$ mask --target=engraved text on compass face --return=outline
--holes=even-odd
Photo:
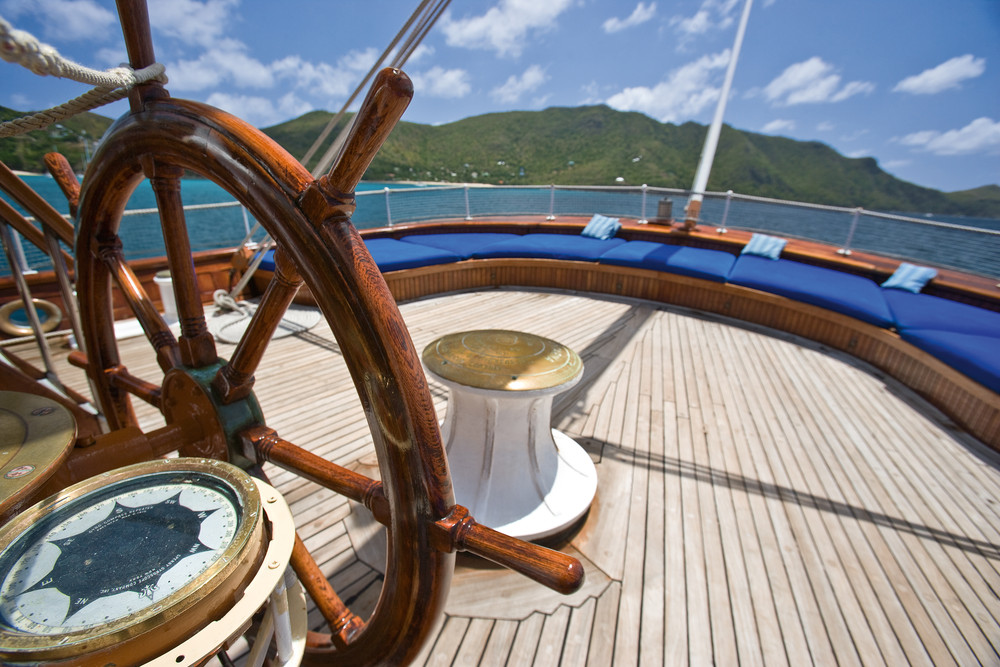
[[[207,569],[235,537],[240,519],[232,499],[215,488],[181,483],[166,483],[128,490],[106,497],[68,516],[38,536],[14,564],[0,586],[0,617],[11,627],[35,634],[58,634],[106,624],[134,614],[169,596]]]

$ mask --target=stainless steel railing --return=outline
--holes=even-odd
[[[727,192],[705,192],[699,222],[723,233],[730,229],[742,229],[822,242],[839,248],[844,254],[859,250],[1000,278],[1000,220],[977,219],[971,220],[948,216],[920,217],[872,211],[857,207],[819,205]],[[539,216],[553,221],[561,216],[601,214],[644,221],[655,220],[668,208],[672,217],[681,220],[689,191],[645,186],[488,186],[461,184],[457,185],[387,187],[358,193],[354,224],[361,229],[405,223],[442,219],[472,220],[493,216]],[[191,227],[196,230],[199,216],[213,216],[203,238],[194,239],[195,248],[235,247],[253,223],[235,201],[187,206]],[[164,254],[155,209],[127,211],[132,216],[122,230],[126,250],[144,258]],[[32,255],[32,248],[26,248],[22,270],[45,270],[50,267],[44,254]],[[11,273],[4,260],[0,257],[0,276]]]
[[[828,206],[739,194],[731,192],[706,192],[699,221],[724,233],[729,229],[742,229],[822,242],[838,247],[844,254],[859,250],[1000,278],[1000,220],[978,219],[966,225],[954,218],[935,219],[872,211],[857,207]],[[445,218],[473,220],[479,217],[506,215],[537,215],[553,221],[561,215],[589,215],[597,213],[646,221],[656,218],[665,199],[675,219],[681,219],[689,191],[645,186],[498,186],[446,185],[442,186],[387,188],[377,193],[359,192],[355,223],[359,228]],[[380,194],[379,211],[367,201]]]

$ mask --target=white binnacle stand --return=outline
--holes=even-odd
[[[569,436],[550,427],[552,397],[575,386],[582,377],[582,364],[575,352],[550,340],[515,332],[488,331],[453,334],[434,342],[425,350],[424,360],[429,372],[451,390],[442,431],[457,502],[467,507],[478,522],[520,539],[538,539],[563,531],[586,513],[597,491],[597,471],[587,452]],[[456,344],[456,337],[461,337],[463,355],[449,355],[449,343]],[[427,354],[433,351],[440,353],[436,363]],[[495,381],[496,376],[513,381],[504,383]]]

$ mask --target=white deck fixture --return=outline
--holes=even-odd
[[[502,330],[487,330],[447,334],[429,344],[423,352],[424,364],[430,372],[450,389],[446,418],[442,430],[457,502],[467,507],[478,522],[521,539],[536,539],[555,534],[569,527],[587,512],[597,490],[597,471],[587,452],[568,436],[550,427],[552,397],[576,385],[583,376],[583,364],[576,352],[552,340],[524,333]]]
[[[692,193],[687,204],[684,227],[691,230],[697,222],[702,202],[714,159],[726,106],[753,0],[746,0],[740,22],[738,27],[724,81],[713,119],[706,137],[692,189]]]

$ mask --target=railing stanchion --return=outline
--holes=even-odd
[[[545,220],[551,221],[555,219],[554,210],[554,198],[555,188],[554,184],[550,184],[550,200],[549,213]]]
[[[640,218],[637,222],[640,224],[647,224],[648,222],[646,214],[647,194],[647,184],[643,183],[641,187],[642,196],[641,203],[641,214]]]
[[[390,190],[389,186],[384,188],[385,197],[385,201],[387,222],[387,226],[392,226],[392,220],[390,202]]]
[[[242,204],[240,206],[242,213],[243,221],[246,235],[250,236],[251,232],[251,228],[249,222],[248,214],[246,209]]]
[[[728,214],[732,197],[734,193],[732,190],[728,190],[726,194],[726,198],[721,222],[716,231],[720,234],[724,234],[728,231],[726,226]]]
[[[853,210],[853,215],[847,238],[843,247],[837,250],[838,254],[845,255],[851,255],[852,253],[851,247],[855,231],[859,221],[860,216],[863,211],[863,207],[858,207]]]
[[[464,189],[464,193],[465,209],[466,213],[465,220],[470,221],[472,220],[470,208],[469,197],[469,188],[468,184],[465,184]]]
[[[12,229],[9,238],[11,241],[11,251],[14,259],[18,264],[23,275],[30,275],[38,272],[31,268],[27,260],[22,243],[20,234]]]
[[[41,323],[19,260],[15,255],[18,244],[18,233],[11,228],[6,222],[0,220],[0,244],[6,252],[6,257],[14,279],[28,322],[36,340],[45,370],[45,378],[55,386],[57,390],[64,392],[64,388],[56,374],[49,345],[41,328]]]

